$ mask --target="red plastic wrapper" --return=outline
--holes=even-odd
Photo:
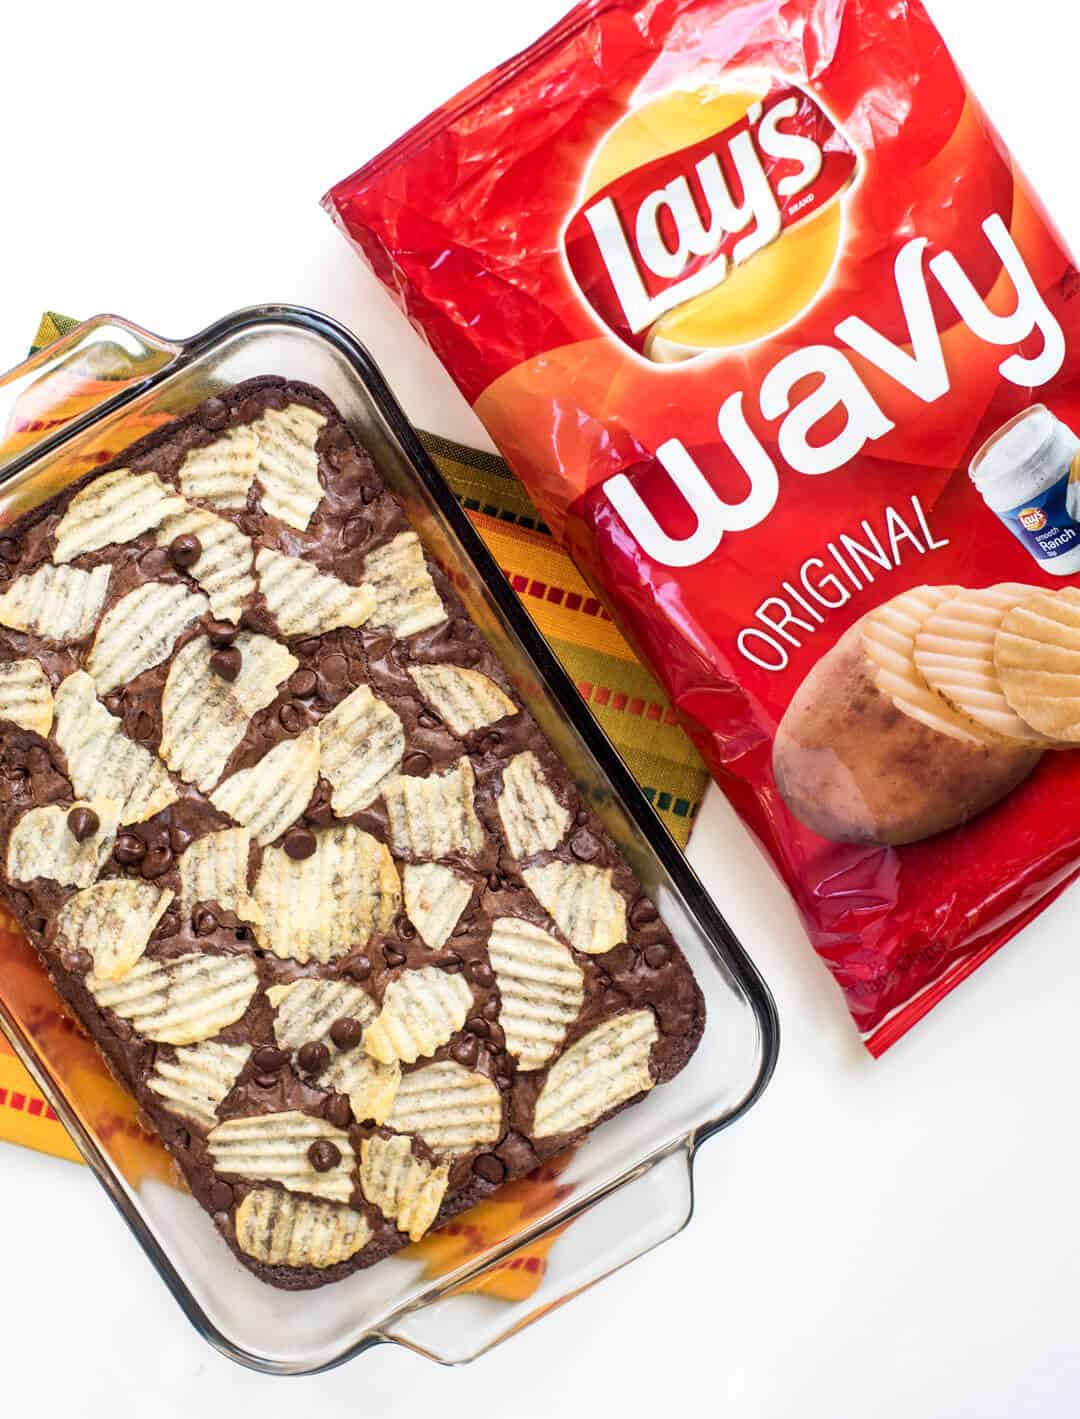
[[[552,526],[660,677],[720,785],[778,866],[871,1051],[880,1053],[1059,893],[1080,866],[1080,698],[1080,278],[1061,240],[916,0],[600,0],[579,7],[528,51],[477,83],[328,195],[325,204],[448,368]]]

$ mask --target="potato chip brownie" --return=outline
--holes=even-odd
[[[61,990],[175,1156],[192,1191],[240,1259],[264,1280],[290,1289],[316,1286],[373,1263],[532,1168],[679,1071],[698,1045],[704,1004],[685,960],[447,583],[333,405],[315,388],[267,376],[219,394],[2,532],[0,570],[0,854],[3,894]]]

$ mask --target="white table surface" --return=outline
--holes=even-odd
[[[786,895],[715,793],[697,825],[691,857],[776,992],[784,1030],[781,1066],[766,1098],[742,1124],[704,1149],[698,1164],[698,1213],[689,1231],[469,1369],[453,1371],[385,1347],[330,1375],[290,1382],[253,1375],[218,1357],[191,1331],[88,1171],[0,1144],[0,1411],[14,1415],[294,1416],[636,1415],[697,1410],[747,1419],[1055,1419],[1080,1413],[1077,1093],[1080,980],[1074,889],[878,1064],[863,1053],[833,985],[809,951]],[[191,0],[184,6],[0,1],[0,121],[4,206],[0,238],[0,364],[21,359],[41,309],[122,313],[166,335],[185,335],[233,308],[262,300],[299,301],[335,313],[367,340],[417,423],[482,443],[474,416],[316,205],[322,191],[464,83],[529,40],[563,11],[561,0],[416,0],[288,3]],[[1068,235],[1080,247],[1080,187],[1075,169],[1077,25],[1062,0],[937,0],[932,6],[954,49]]]

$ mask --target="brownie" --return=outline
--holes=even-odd
[[[437,565],[424,552],[401,507],[327,397],[306,385],[269,376],[223,391],[0,533],[0,889],[55,983],[173,1154],[188,1184],[238,1258],[266,1282],[292,1289],[315,1287],[373,1263],[524,1174],[679,1072],[698,1046],[705,1003],[682,954]]]

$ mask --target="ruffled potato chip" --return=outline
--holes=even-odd
[[[237,1243],[245,1254],[262,1264],[325,1269],[349,1260],[367,1244],[371,1236],[371,1227],[366,1217],[348,1207],[296,1197],[276,1189],[258,1188],[248,1193],[237,1207],[235,1221]]]
[[[94,681],[97,692],[101,697],[129,683],[142,673],[167,659],[183,631],[206,612],[209,604],[204,596],[190,592],[184,585],[149,582],[140,586],[116,602],[103,618],[86,662],[86,669]]]
[[[289,1190],[341,1202],[348,1202],[353,1190],[351,1175],[356,1160],[347,1133],[320,1118],[295,1110],[230,1119],[218,1124],[208,1135],[207,1143],[216,1172],[255,1181],[276,1182]],[[331,1143],[339,1152],[339,1161],[324,1171],[317,1170],[308,1155],[312,1145],[320,1141]]]
[[[251,717],[274,700],[280,684],[296,669],[299,661],[273,639],[241,631],[233,644],[241,658],[241,671],[232,684],[212,670],[213,649],[207,636],[189,641],[177,654],[169,670],[162,696],[161,757],[177,775],[208,793],[215,786],[229,758],[245,734]]]
[[[181,906],[188,915],[197,904],[214,902],[249,923],[261,920],[261,914],[247,887],[251,837],[244,827],[210,833],[192,843],[178,859],[181,887]]]
[[[503,1123],[503,1108],[499,1091],[488,1077],[449,1061],[440,1061],[403,1074],[392,1111],[386,1121],[387,1126],[399,1133],[421,1137],[434,1152],[453,1156],[496,1142],[501,1135]]]
[[[584,997],[584,974],[569,949],[541,929],[525,921],[501,917],[493,922],[488,945],[489,957],[496,976],[500,998],[499,1023],[505,1034],[507,1050],[514,1055],[521,1070],[528,1071],[543,1067],[561,1045],[569,1027],[579,1015]]]
[[[248,427],[258,440],[258,480],[262,490],[261,505],[266,513],[299,530],[305,530],[323,495],[318,473],[318,458],[314,447],[320,431],[327,421],[326,416],[305,405],[294,403],[281,410],[267,408],[261,417]]]
[[[386,986],[381,1012],[365,1033],[363,1044],[368,1054],[384,1063],[399,1061],[411,1063],[422,1056],[430,1056],[462,1027],[473,1003],[472,991],[461,975],[451,974],[434,966],[406,972]]]
[[[995,640],[994,664],[1004,696],[1012,710],[1038,733],[1068,745],[1080,742],[1080,589],[1068,587],[1056,592],[1043,591],[1013,608],[1003,619]]]
[[[308,1043],[325,1043],[332,1053],[337,1053],[330,1038],[331,1027],[341,1019],[355,1019],[364,1027],[376,1018],[377,1008],[371,996],[360,987],[347,981],[315,978],[304,978],[288,984],[271,987],[267,994],[276,1011],[274,1025],[275,1038],[279,1048],[295,1052]]]
[[[254,573],[254,552],[252,542],[233,523],[201,508],[188,507],[183,512],[170,516],[162,523],[156,538],[158,545],[168,546],[177,536],[188,535],[197,537],[201,553],[187,571],[208,597],[214,616],[234,623],[239,622],[247,600],[258,589]]]
[[[143,955],[151,935],[174,897],[172,890],[158,888],[146,882],[118,879],[98,883],[78,892],[61,907],[57,923],[57,939],[69,948],[86,950],[93,959],[93,976],[96,981],[116,982],[124,979]]]
[[[147,1087],[161,1098],[169,1112],[204,1130],[211,1130],[217,1122],[217,1108],[234,1086],[252,1051],[251,1045],[237,1045],[211,1041],[191,1047],[176,1049],[174,1059],[166,1059],[162,1053],[158,1053],[153,1071],[147,1080]]]
[[[449,1169],[445,1164],[435,1167],[413,1155],[409,1138],[401,1136],[387,1138],[376,1135],[361,1143],[360,1184],[365,1197],[390,1221],[413,1242],[419,1241],[430,1228],[436,1217],[448,1187]]]
[[[580,1039],[553,1064],[535,1105],[533,1134],[539,1139],[583,1129],[607,1112],[655,1085],[649,1067],[650,1052],[658,1037],[657,1022],[651,1010],[640,1010],[608,1019]]]
[[[386,1064],[375,1060],[360,1046],[337,1055],[319,1077],[320,1086],[348,1096],[354,1116],[358,1122],[371,1121],[383,1125],[392,1110],[401,1078],[401,1069],[397,1062]]]
[[[441,949],[453,932],[473,893],[473,885],[448,868],[435,863],[407,864],[402,873],[406,913],[425,944],[434,950]]]
[[[142,958],[121,981],[111,982],[92,973],[85,982],[99,1005],[131,1023],[138,1033],[153,1042],[185,1046],[208,1040],[242,1018],[259,988],[258,972],[248,956],[224,956],[194,953],[165,961]]]
[[[210,444],[192,450],[186,455],[179,472],[180,487],[185,496],[217,508],[244,508],[258,468],[258,440],[249,426],[231,428]]]
[[[400,908],[400,882],[387,846],[352,825],[345,825],[316,832],[316,853],[301,861],[291,860],[282,848],[266,848],[254,893],[263,917],[263,926],[255,928],[260,945],[282,958],[325,963],[367,943],[373,932],[387,929]]]
[[[340,627],[356,628],[368,621],[375,610],[375,593],[369,585],[354,586],[319,571],[308,562],[265,547],[256,556],[259,585],[268,609],[285,637],[322,635]]]
[[[455,734],[461,736],[518,713],[518,707],[490,678],[475,670],[451,665],[422,665],[409,668],[409,673],[424,698]]]
[[[525,869],[522,875],[528,887],[574,947],[587,954],[602,954],[625,941],[627,932],[625,900],[613,885],[613,869],[552,862],[544,866]]]
[[[156,527],[169,515],[184,510],[184,499],[151,473],[136,473],[120,467],[96,478],[72,498],[54,534],[56,564],[64,564],[79,556],[106,546],[125,544]]]
[[[423,778],[404,775],[395,776],[384,784],[383,793],[395,853],[426,859],[438,858],[457,853],[473,857],[483,849],[485,836],[475,812],[473,796],[475,779],[472,763],[463,756],[455,765],[440,775],[433,774]]]
[[[295,739],[283,740],[265,755],[257,764],[226,779],[209,797],[215,806],[248,828],[262,846],[277,839],[299,818],[310,801],[318,781],[320,769],[320,736],[318,727],[312,727]]]
[[[20,818],[9,838],[7,857],[7,875],[13,881],[29,882],[39,877],[51,879],[61,885],[87,888],[93,884],[111,854],[119,821],[120,805],[116,800],[101,798],[61,807],[53,805],[31,809]],[[97,815],[99,827],[83,841],[77,840],[69,825],[69,813],[82,807]]]
[[[66,757],[69,777],[77,794],[86,800],[104,786],[111,797],[121,802],[120,823],[133,823],[146,820],[178,800],[178,794],[163,765],[147,749],[127,738],[120,722],[97,699],[93,679],[83,670],[68,676],[58,688],[54,701],[56,742]]]
[[[389,627],[398,637],[407,637],[439,624],[447,619],[447,614],[426,565],[422,546],[415,531],[406,531],[370,553],[365,560],[364,579],[373,587],[377,605],[372,618],[372,625]]]
[[[401,720],[387,704],[375,697],[368,686],[361,685],[324,717],[319,726],[322,749],[322,772],[333,786],[332,809],[340,816],[350,816],[374,802],[401,764],[405,749],[405,735]]]
[[[47,738],[52,726],[54,713],[53,696],[49,679],[35,660],[26,659],[0,663],[0,719]]]
[[[44,564],[32,573],[17,578],[0,598],[0,625],[58,642],[77,642],[86,638],[93,630],[105,601],[112,570],[106,564],[87,572],[74,568]]]
[[[571,822],[570,812],[555,797],[547,783],[536,755],[528,751],[516,755],[504,766],[501,792],[498,799],[498,810],[510,849],[516,859],[522,860],[544,850],[553,850],[563,838]]]

